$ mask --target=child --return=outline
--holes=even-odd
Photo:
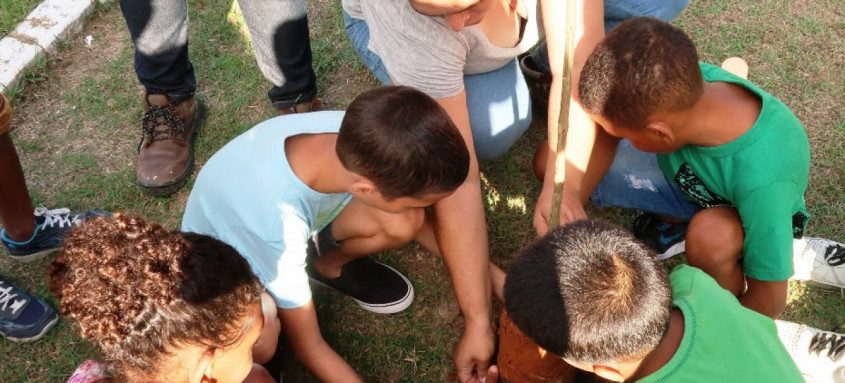
[[[60,300],[60,312],[76,322],[82,337],[93,341],[106,356],[114,381],[125,382],[273,382],[268,372],[252,362],[251,350],[262,332],[274,324],[262,312],[262,287],[241,255],[231,247],[211,237],[189,233],[172,232],[138,218],[116,214],[113,219],[96,218],[71,231],[58,255],[48,269],[49,289]],[[111,381],[87,361],[70,380],[73,382]],[[99,380],[89,378],[94,372],[100,376]]]
[[[606,36],[585,63],[579,86],[580,101],[592,119],[611,135],[627,139],[619,145],[614,162],[592,196],[594,205],[613,205],[639,209],[674,218],[678,225],[673,225],[652,215],[636,220],[634,230],[639,238],[648,237],[668,245],[683,239],[687,220],[685,249],[689,264],[707,272],[723,287],[738,297],[744,306],[774,318],[785,310],[788,278],[793,274],[793,237],[801,237],[809,217],[803,197],[808,182],[809,162],[809,145],[801,124],[784,104],[747,81],[712,65],[699,64],[695,44],[679,29],[653,18],[636,18],[623,23]],[[613,148],[597,147],[600,152]]]
[[[408,280],[395,269],[371,259],[367,255],[403,245],[416,238],[431,250],[437,250],[425,208],[453,192],[466,178],[469,166],[469,152],[460,134],[443,109],[430,97],[409,87],[383,87],[363,93],[352,102],[346,112],[319,112],[278,117],[260,124],[228,143],[203,166],[188,200],[182,224],[182,230],[211,235],[232,245],[244,255],[261,281],[275,299],[286,334],[297,357],[323,381],[355,382],[361,380],[347,363],[331,349],[320,334],[308,278],[346,293],[365,309],[379,313],[394,313],[406,309],[413,300],[413,288]],[[256,359],[262,361],[273,356],[256,353]]]
[[[613,381],[666,382],[804,382],[800,372],[779,340],[775,324],[770,318],[743,307],[711,277],[697,268],[681,265],[667,277],[666,270],[650,250],[624,230],[602,220],[581,220],[558,228],[530,245],[508,270],[505,286],[506,309],[515,324],[536,343],[574,366]]]
[[[43,207],[34,208],[28,192],[20,162],[10,135],[11,127],[11,108],[8,99],[0,92],[0,220],[4,226],[0,233],[0,240],[6,248],[11,259],[26,263],[38,260],[48,255],[59,247],[64,236],[72,227],[91,217],[108,214],[101,211],[88,211],[73,213],[64,208],[49,210]],[[57,322],[58,317],[52,308],[39,298],[30,294],[11,284],[4,276],[0,275],[0,333],[8,340],[19,342],[26,342],[38,340]]]

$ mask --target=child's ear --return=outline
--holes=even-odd
[[[372,193],[378,192],[378,188],[376,186],[372,181],[365,177],[356,174],[353,184],[350,186],[350,190],[353,194],[364,195],[374,194]]]
[[[217,381],[212,376],[212,371],[216,354],[219,349],[215,348],[207,348],[201,355],[190,375],[190,383],[213,383]]]
[[[604,365],[593,365],[593,372],[597,375],[605,379],[615,382],[624,382],[625,378],[620,372],[616,366]]]
[[[657,119],[648,122],[646,126],[646,132],[654,138],[658,140],[666,145],[673,145],[676,138],[674,132],[670,126],[667,122],[661,119]]]

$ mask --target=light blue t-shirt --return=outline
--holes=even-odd
[[[212,156],[202,168],[189,197],[182,222],[182,230],[209,235],[231,245],[245,257],[254,272],[273,297],[279,307],[287,309],[301,307],[312,298],[305,269],[307,242],[311,235],[326,226],[346,205],[351,198],[348,193],[324,194],[311,189],[296,176],[290,167],[285,152],[285,140],[289,137],[302,134],[337,133],[344,115],[343,111],[324,111],[276,117],[259,124],[234,139]]]

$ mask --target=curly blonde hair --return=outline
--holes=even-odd
[[[81,336],[94,342],[99,346],[118,375],[127,371],[154,372],[173,348],[182,345],[202,345],[210,347],[227,347],[242,337],[250,309],[260,302],[262,287],[241,255],[229,245],[208,236],[168,230],[139,218],[118,214],[111,218],[97,218],[87,222],[69,232],[59,253],[48,269],[49,289],[60,300],[60,312],[77,322]]]

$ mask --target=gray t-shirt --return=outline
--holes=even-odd
[[[456,32],[449,27],[442,18],[423,15],[415,11],[407,0],[343,0],[342,4],[345,11],[352,17],[366,22],[370,32],[369,49],[381,58],[394,84],[410,86],[419,89],[434,98],[445,98],[453,96],[463,91],[463,75],[476,74],[497,70],[538,43],[544,35],[538,0],[522,0],[527,10],[526,23],[522,38],[515,47],[505,48],[494,45],[481,30],[474,26],[465,27],[461,32]]]

